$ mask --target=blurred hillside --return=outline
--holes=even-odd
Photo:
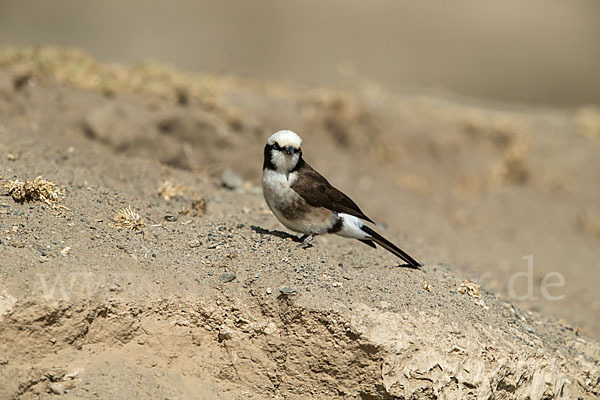
[[[264,142],[272,132],[286,127],[302,134],[305,158],[362,206],[374,220],[404,232],[400,244],[415,242],[428,248],[418,254],[422,263],[446,263],[527,309],[542,311],[564,319],[590,335],[600,336],[600,320],[589,317],[600,312],[596,286],[600,272],[597,266],[600,231],[600,111],[593,107],[581,107],[573,111],[530,107],[492,108],[485,104],[419,96],[400,96],[368,86],[343,90],[324,87],[317,89],[224,77],[191,76],[154,64],[140,64],[132,68],[102,64],[82,52],[54,48],[20,50],[7,48],[0,52],[0,65],[6,72],[4,96],[0,96],[0,114],[4,125],[14,119],[33,131],[74,141],[83,139],[106,146],[119,154],[150,159],[203,176],[217,177],[227,168],[232,168],[251,184],[259,184]],[[60,86],[82,89],[80,96],[69,96]],[[533,269],[528,273],[528,256],[533,256]],[[41,90],[49,79],[48,90]]]
[[[314,89],[235,78],[192,76],[152,63],[129,68],[101,63],[81,51],[45,48],[0,49],[0,398],[27,400],[59,395],[66,399],[308,399],[519,399],[596,398],[600,395],[600,325],[597,293],[600,228],[600,111],[590,106],[573,111],[527,107],[504,110],[432,97],[395,95],[372,87],[350,90]],[[330,234],[317,238],[312,249],[301,249],[266,208],[259,181],[264,141],[278,127],[289,127],[302,133],[305,158],[360,204],[387,236],[426,264],[421,270],[399,268],[394,256]],[[244,180],[218,178],[225,168],[233,168]]]
[[[442,7],[436,2],[385,1],[373,2],[354,0],[280,2],[276,0],[245,1],[185,0],[166,3],[158,0],[83,2],[74,0],[38,1],[2,1],[0,5],[0,45],[65,45],[83,48],[103,61],[129,63],[150,60],[171,64],[185,70],[205,73],[238,75],[270,80],[289,80],[311,85],[318,85],[368,80],[401,92],[431,90],[493,100],[572,106],[600,103],[600,3],[594,0],[557,1],[539,0],[524,2],[516,0],[481,2],[474,0],[453,2],[451,7]]]

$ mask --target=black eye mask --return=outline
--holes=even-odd
[[[286,149],[282,147],[276,142],[273,144],[273,148],[278,151],[282,151],[282,152],[286,151]],[[296,148],[292,148],[294,149],[292,150],[294,154],[297,154],[301,152],[301,150]]]

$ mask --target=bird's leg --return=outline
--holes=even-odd
[[[300,247],[305,249],[313,245],[310,243],[312,242],[314,235],[312,234],[309,235],[304,235],[300,238],[302,241],[303,242],[299,244],[299,248]]]

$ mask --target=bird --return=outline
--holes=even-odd
[[[290,130],[279,130],[269,137],[264,148],[264,159],[262,177],[262,187],[265,200],[269,208],[277,219],[288,229],[302,234],[300,245],[305,248],[310,247],[314,237],[323,234],[335,234],[343,237],[356,239],[369,246],[375,248],[379,245],[404,261],[408,267],[419,268],[423,265],[368,226],[365,222],[374,223],[348,196],[333,186],[304,160],[301,147],[302,141],[301,136]]]

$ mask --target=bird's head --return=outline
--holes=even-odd
[[[294,170],[301,159],[302,154],[301,147],[302,140],[295,132],[288,130],[282,130],[273,134],[267,141],[264,151],[264,168],[270,168],[286,174]]]

